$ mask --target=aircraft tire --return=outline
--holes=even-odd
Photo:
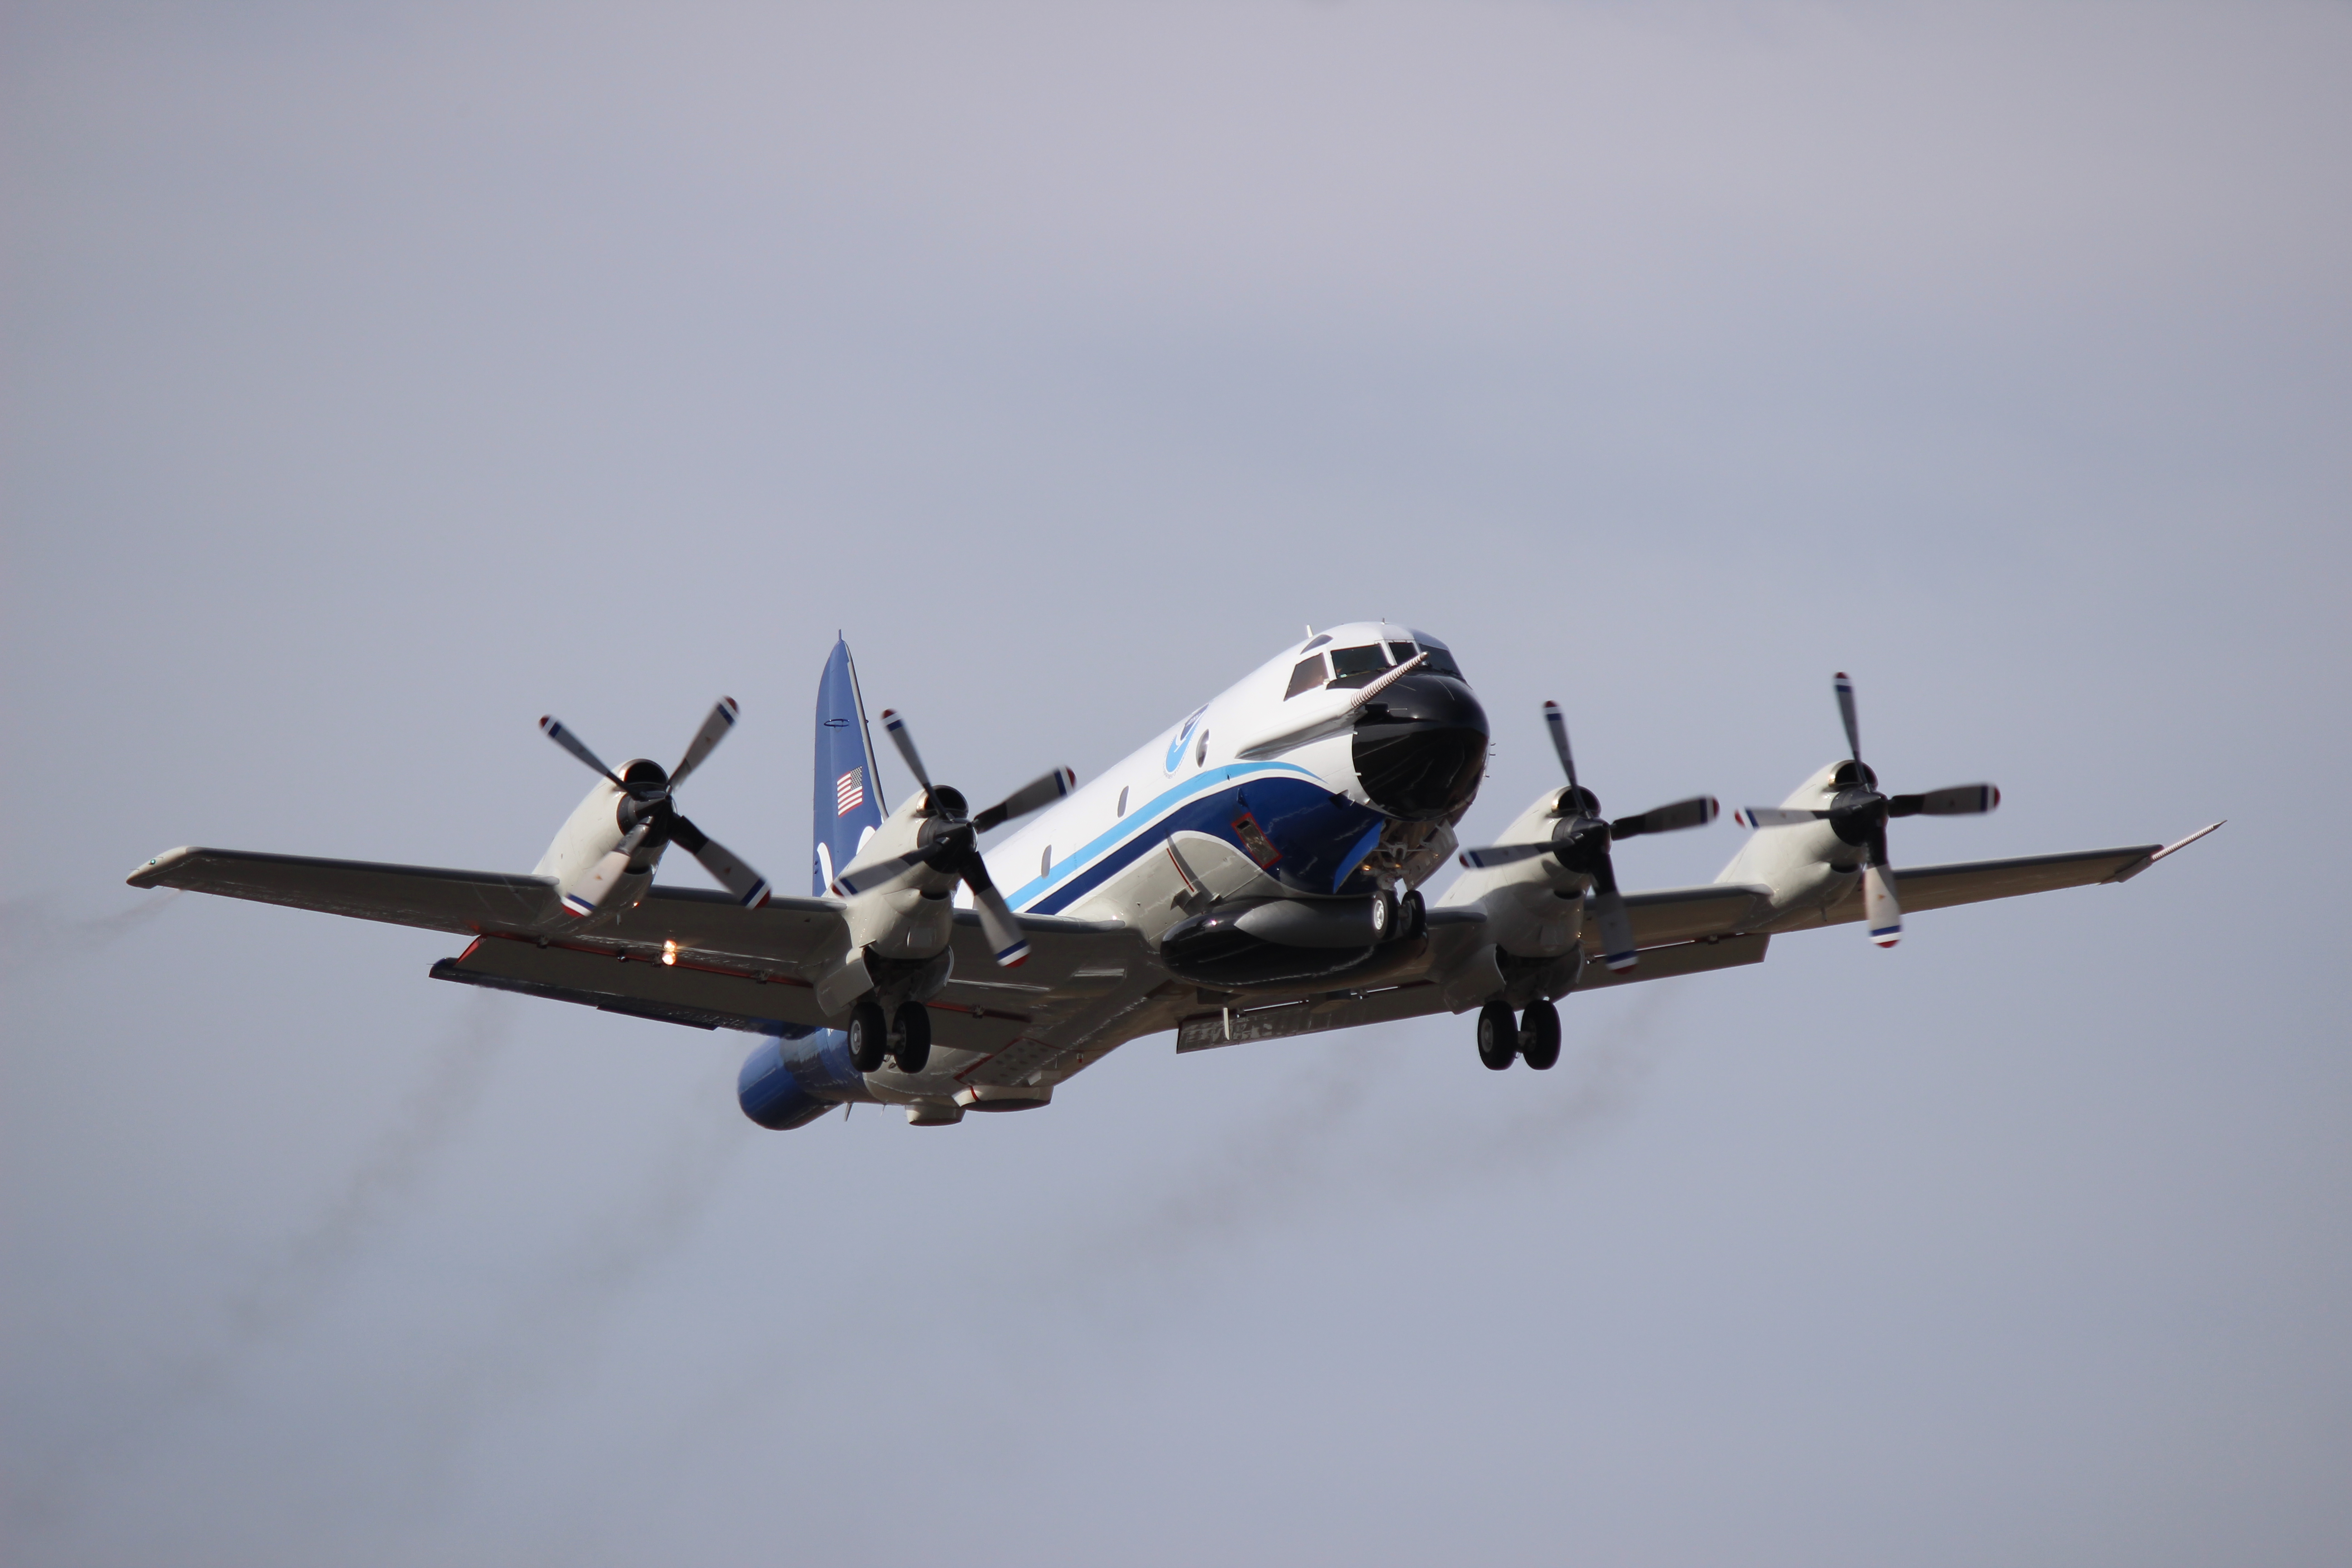
[[[1546,1071],[1557,1064],[1561,1052],[1561,1026],[1556,1007],[1550,1001],[1538,999],[1527,1008],[1521,1016],[1520,1052],[1529,1068]]]
[[[926,1067],[931,1047],[931,1024],[927,1008],[919,1002],[907,1002],[898,1009],[892,1034],[892,1054],[900,1071],[909,1074],[920,1074]]]
[[[870,995],[859,1001],[853,1008],[847,1031],[848,1048],[852,1066],[862,1074],[880,1070],[889,1051],[887,1022],[879,1005]]]
[[[1417,890],[1407,892],[1401,900],[1396,933],[1402,940],[1420,940],[1427,935],[1427,910],[1423,895]]]
[[[1479,1059],[1487,1068],[1497,1071],[1508,1068],[1517,1053],[1519,1036],[1510,1009],[1502,1000],[1488,1002],[1481,1010],[1477,1019],[1476,1033]]]

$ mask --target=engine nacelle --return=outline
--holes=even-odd
[[[629,796],[608,778],[599,778],[565,822],[536,866],[532,875],[555,879],[559,896],[574,915],[585,913],[589,906],[572,897],[590,882],[607,856],[621,846],[629,829]],[[625,910],[644,899],[660,852],[657,846],[642,857],[632,860],[625,874],[608,894],[601,892],[588,902],[609,911]],[[639,758],[625,765],[623,777],[633,778],[635,770],[653,765]]]
[[[842,1030],[816,1029],[798,1037],[771,1037],[751,1053],[739,1073],[739,1102],[747,1117],[762,1127],[782,1131],[807,1124],[845,1102],[872,1099],[849,1058],[847,1037]]]

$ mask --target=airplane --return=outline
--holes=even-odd
[[[673,769],[640,757],[615,770],[552,717],[543,732],[599,776],[530,874],[489,873],[194,847],[157,855],[128,877],[131,887],[183,889],[446,931],[471,939],[432,978],[759,1038],[738,1077],[740,1109],[761,1127],[791,1130],[855,1102],[898,1105],[918,1127],[1048,1105],[1057,1087],[1129,1041],[1172,1031],[1180,1054],[1434,1015],[1475,1013],[1476,1055],[1487,1069],[1553,1068],[1563,1050],[1558,1003],[1575,993],[1761,963],[1774,936],[1855,921],[1882,947],[1900,939],[1904,913],[2135,877],[2222,825],[2168,843],[1922,867],[1897,867],[1888,850],[1893,818],[1988,814],[2000,795],[1987,783],[1888,795],[1863,758],[1853,682],[1833,682],[1848,749],[1775,806],[1738,812],[1752,834],[1712,884],[1625,891],[1612,852],[1625,840],[1706,826],[1719,807],[1704,795],[1613,819],[1580,779],[1562,710],[1547,702],[1542,717],[1567,782],[1538,795],[1494,845],[1462,848],[1455,831],[1476,798],[1489,753],[1489,719],[1446,642],[1414,628],[1366,620],[1307,634],[1084,785],[1057,767],[982,809],[928,769],[902,713],[881,717],[914,785],[887,815],[870,726],[846,642],[837,637],[821,679],[816,710],[810,897],[788,897],[677,811],[677,793],[736,724],[738,705],[721,699]],[[673,842],[698,860],[724,891],[657,884],[656,869]],[[1463,873],[1433,899],[1423,888],[1451,859]]]

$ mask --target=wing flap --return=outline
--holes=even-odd
[[[1416,981],[1367,993],[1288,1002],[1255,1008],[1196,1012],[1179,1021],[1177,1051],[1182,1053],[1241,1043],[1286,1037],[1450,1012],[1441,987],[1428,981]],[[1770,937],[1759,933],[1643,948],[1637,967],[1622,973],[1588,962],[1574,991],[1587,991],[1760,963],[1766,955]]]
[[[776,1026],[839,1026],[817,1005],[814,990],[803,981],[724,967],[698,955],[671,963],[510,937],[487,936],[476,942],[461,957],[435,964],[433,977],[704,1027],[725,1027],[777,1033]],[[937,1001],[931,1005],[935,1047],[981,1054],[999,1050],[1030,1024],[1029,1013],[1006,1005],[962,1005]]]

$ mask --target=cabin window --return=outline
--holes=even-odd
[[[1049,875],[1052,862],[1051,847],[1046,845],[1041,854],[1039,876],[1043,878]]]
[[[1325,665],[1321,656],[1318,655],[1300,661],[1295,668],[1285,694],[1286,701],[1304,692],[1319,688],[1326,679]]]
[[[1118,796],[1115,812],[1115,816],[1123,818],[1128,807],[1129,786],[1123,786]]]
[[[1202,731],[1194,753],[1194,763],[1197,767],[1204,763],[1209,742],[1209,731],[1205,728]]]

